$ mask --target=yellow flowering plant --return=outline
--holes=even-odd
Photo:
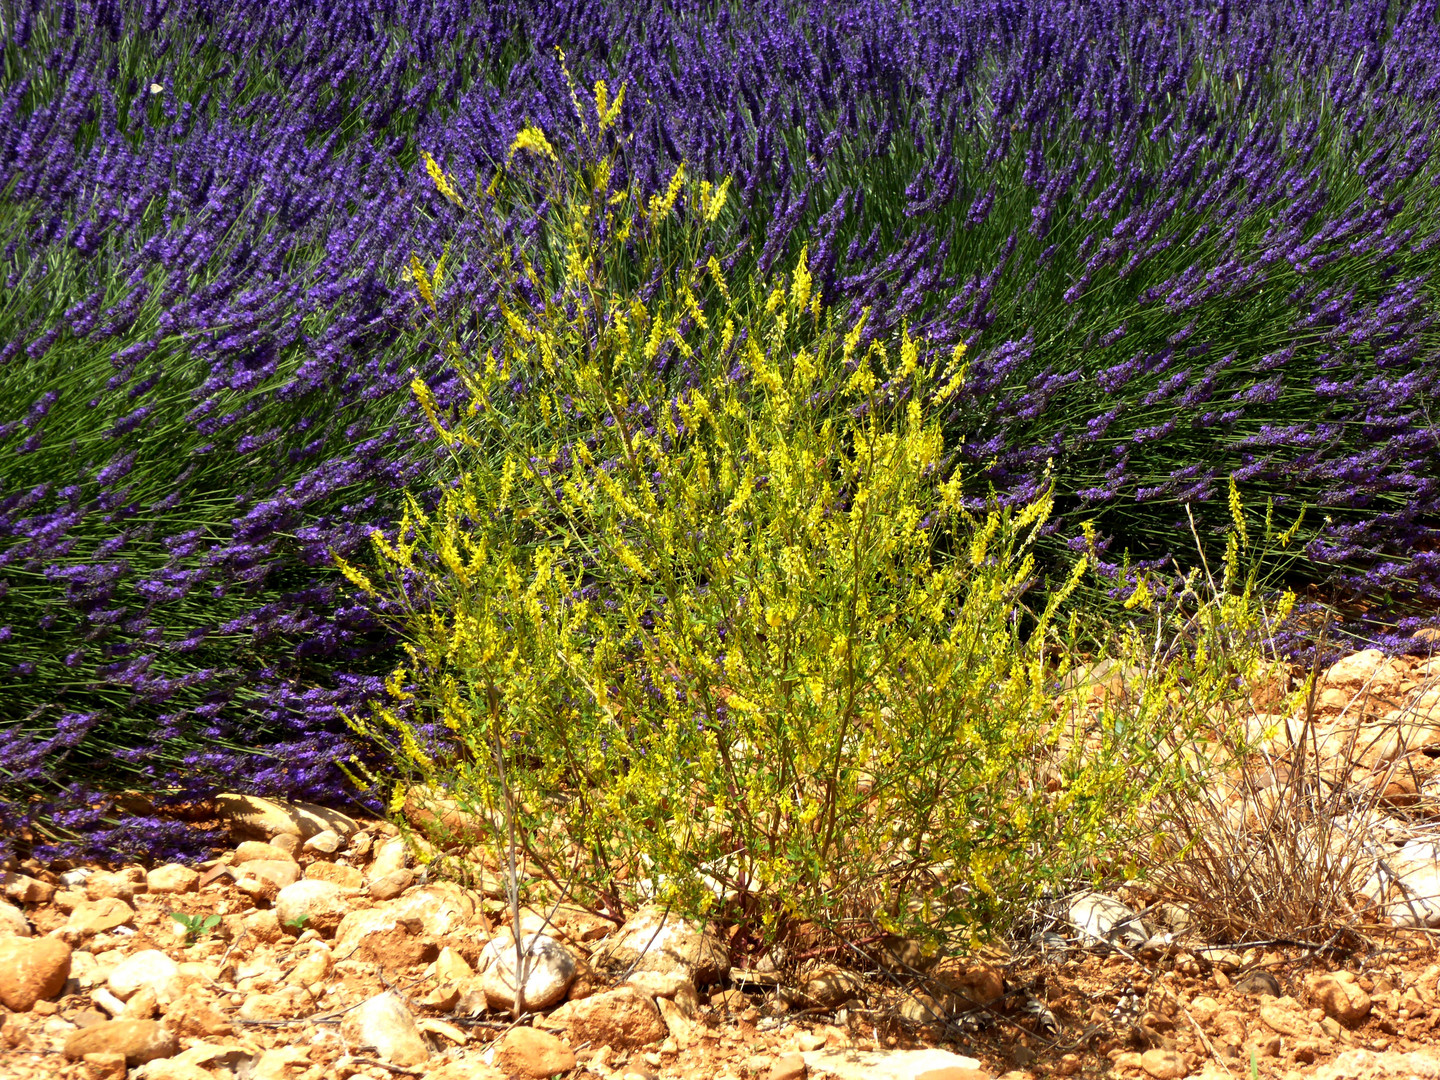
[[[578,900],[615,915],[649,898],[683,912],[745,922],[763,935],[790,921],[871,926],[941,940],[970,940],[995,930],[1012,903],[1068,876],[1124,838],[1138,801],[1169,766],[1166,759],[1072,762],[1063,793],[1045,785],[1059,746],[1046,650],[1060,639],[1054,615],[1086,570],[1083,557],[1040,609],[1023,615],[1021,601],[1035,573],[1030,549],[1052,509],[1048,492],[1024,508],[967,512],[937,417],[925,406],[964,379],[963,349],[941,356],[904,332],[883,341],[826,309],[801,251],[784,274],[737,282],[705,248],[728,186],[693,183],[680,172],[659,197],[607,188],[616,163],[603,153],[569,171],[542,132],[525,128],[514,149],[538,158],[551,212],[542,240],[523,250],[494,234],[495,316],[487,337],[471,339],[434,299],[435,276],[414,271],[418,308],[463,379],[469,401],[446,411],[420,381],[414,391],[452,454],[456,475],[428,514],[413,500],[394,541],[376,533],[374,568],[345,567],[356,587],[392,601],[412,660],[390,683],[390,699],[353,724],[391,745],[403,779],[450,796],[478,822],[491,855],[513,840],[538,872]],[[600,136],[621,99],[597,85],[591,124]],[[501,200],[519,179],[500,169],[483,198]],[[430,174],[443,194],[459,189],[437,166]],[[426,741],[427,723],[447,735]]]

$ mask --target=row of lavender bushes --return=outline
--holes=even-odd
[[[234,3],[18,0],[0,5],[0,271],[0,768],[6,836],[52,854],[176,854],[195,837],[160,818],[114,816],[102,791],[129,785],[191,803],[220,786],[342,802],[351,798],[335,759],[368,752],[347,737],[340,711],[362,709],[394,655],[373,613],[347,597],[330,556],[360,552],[370,529],[393,519],[403,488],[433,489],[443,462],[406,388],[415,367],[449,403],[455,385],[415,325],[409,256],[455,246],[454,282],[493,280],[465,262],[495,257],[426,178],[422,150],[472,191],[529,121],[565,155],[584,141],[571,84],[625,86],[615,184],[660,190],[683,160],[693,176],[732,178],[733,203],[710,250],[735,275],[794,259],[803,244],[826,304],[880,334],[904,324],[938,349],[968,343],[971,375],[948,428],[976,498],[1030,499],[1050,469],[1058,491],[1052,550],[1077,543],[1082,521],[1141,563],[1189,556],[1189,505],[1203,544],[1226,522],[1225,483],[1235,473],[1248,502],[1308,505],[1300,574],[1407,615],[1439,600],[1436,272],[1440,173],[1431,149],[1440,89],[1440,16],[1434,3],[1176,2],[659,3]],[[516,250],[547,242],[545,205],[519,206],[503,234]],[[444,301],[486,334],[494,297],[451,289]]]

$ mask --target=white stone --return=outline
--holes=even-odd
[[[938,1049],[879,1052],[832,1048],[804,1052],[803,1057],[810,1073],[833,1077],[837,1080],[913,1080],[930,1075],[939,1076],[953,1075],[960,1070],[973,1070],[977,1076],[984,1075],[981,1065],[977,1059]]]
[[[1136,913],[1120,901],[1096,892],[1086,891],[1071,897],[1068,906],[1069,919],[1086,938],[1095,941],[1105,941],[1132,947],[1143,945],[1152,936]]]
[[[24,913],[16,907],[8,903],[0,902],[0,936],[6,936],[11,935],[23,937],[30,937],[32,932]]]
[[[333,829],[325,829],[306,840],[302,846],[304,850],[324,854],[333,854],[339,850],[342,842],[341,838]]]
[[[426,933],[438,937],[446,937],[462,931],[475,916],[476,904],[473,896],[454,884],[436,883],[410,892],[390,902],[386,907],[401,919],[419,919]]]
[[[1403,850],[1401,856],[1388,860],[1386,864],[1394,876],[1382,873],[1378,868],[1361,891],[1383,905],[1384,913],[1394,925],[1404,927],[1440,927],[1440,867],[1433,858],[1426,858],[1417,851],[1406,858]]]
[[[194,870],[179,863],[171,863],[156,868],[148,872],[146,880],[148,891],[154,894],[185,893],[195,890],[200,875]]]
[[[178,964],[163,952],[153,949],[138,952],[121,961],[110,973],[107,982],[108,988],[120,1000],[127,1001],[141,989],[150,988],[156,995],[157,999],[168,1000],[170,983],[180,972]]]
[[[577,972],[575,958],[559,941],[543,935],[533,934],[522,939],[525,952],[525,975],[523,983],[523,1005],[529,1011],[548,1008],[563,999]],[[514,939],[504,933],[486,944],[479,961],[482,972],[480,986],[490,1007],[496,1009],[508,1009],[514,1007],[517,982],[517,959]]]
[[[377,847],[375,856],[367,872],[367,880],[374,882],[394,872],[405,868],[409,855],[409,851],[403,838],[396,837],[383,842]]]
[[[618,964],[633,966],[635,970],[682,971],[698,986],[720,981],[729,971],[728,952],[714,932],[683,919],[659,906],[650,906],[635,912],[615,936],[602,946],[596,957]]]
[[[298,802],[289,805],[287,809],[300,826],[299,834],[302,840],[307,840],[326,830],[332,831],[343,839],[347,839],[359,830],[359,824],[352,818],[340,811],[306,802]]]
[[[275,909],[277,917],[282,926],[294,926],[305,929],[314,929],[323,934],[334,932],[350,909],[349,894],[331,881],[304,879],[283,887],[275,898]]]
[[[350,1011],[341,1025],[341,1033],[353,1051],[359,1047],[373,1047],[378,1058],[398,1066],[411,1067],[425,1063],[429,1057],[429,1050],[411,1015],[397,995],[388,991],[369,999]]]
[[[232,830],[239,834],[268,840],[279,834],[300,835],[300,825],[283,805],[272,800],[236,793],[226,793],[216,797],[215,802],[218,815],[230,823]]]

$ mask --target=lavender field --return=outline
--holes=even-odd
[[[562,161],[587,145],[573,87],[622,86],[612,187],[662,193],[682,162],[690,176],[730,182],[730,201],[706,250],[736,279],[791,267],[804,248],[817,296],[874,341],[903,331],[945,355],[964,342],[969,376],[943,418],[972,505],[1026,503],[1053,479],[1057,507],[1042,550],[1058,561],[1083,548],[1089,523],[1112,570],[1194,562],[1194,538],[1223,550],[1231,477],[1251,507],[1304,516],[1285,573],[1370,612],[1352,632],[1396,647],[1440,605],[1440,135],[1440,6],[1433,2],[932,0],[793,3],[625,0],[278,3],[0,0],[0,273],[0,854],[173,856],[192,851],[196,833],[164,816],[117,815],[107,792],[139,788],[181,805],[230,789],[354,805],[340,762],[376,760],[341,719],[377,696],[399,653],[382,611],[349,588],[334,559],[363,560],[372,529],[393,530],[406,491],[435,490],[451,466],[409,383],[417,371],[445,410],[463,399],[460,383],[416,316],[411,260],[454,249],[443,309],[482,345],[500,317],[477,225],[427,177],[427,154],[467,192],[493,174],[524,127],[542,129]],[[549,207],[539,189],[510,207],[500,235],[519,254],[546,243]],[[674,386],[693,377],[676,355],[661,353]]]

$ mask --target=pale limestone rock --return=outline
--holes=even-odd
[[[446,937],[463,931],[475,916],[477,909],[474,896],[458,886],[443,882],[425,886],[406,894],[387,906],[401,919],[415,918],[420,920],[424,933],[438,937]]]
[[[441,982],[465,982],[474,976],[475,972],[467,961],[453,949],[447,946],[442,948],[433,966],[432,975]]]
[[[475,1057],[467,1057],[447,1062],[427,1073],[424,1080],[514,1080],[513,1077]]]
[[[233,865],[238,866],[258,861],[287,862],[296,862],[291,852],[270,842],[251,840],[246,840],[238,844],[231,855]]]
[[[215,800],[218,817],[228,822],[234,835],[266,840],[281,834],[300,836],[301,829],[298,821],[279,803],[262,797],[231,793],[218,795]]]
[[[346,1014],[341,1026],[341,1034],[352,1047],[371,1046],[380,1059],[401,1067],[411,1067],[423,1064],[429,1059],[429,1050],[411,1015],[397,995],[387,991],[366,1001]]]
[[[289,805],[288,810],[300,826],[299,836],[302,842],[328,830],[334,832],[343,839],[347,839],[359,830],[359,823],[341,811],[307,802],[297,802]]]
[[[698,987],[720,981],[729,971],[728,952],[714,931],[680,918],[658,906],[649,906],[636,912],[614,936],[602,945],[595,958],[602,962],[643,970],[684,970]]]
[[[57,890],[55,886],[26,875],[9,872],[0,873],[0,886],[8,899],[18,904],[47,904],[54,896]]]
[[[639,970],[630,974],[621,985],[630,985],[649,997],[657,999],[674,999],[678,997],[696,998],[697,992],[694,982],[684,970],[661,971],[653,970]]]
[[[291,1019],[308,1015],[313,1011],[310,997],[305,990],[297,986],[287,986],[273,993],[249,993],[241,1005],[237,1013],[242,1020],[257,1021],[267,1021]]]
[[[493,1060],[495,1065],[517,1077],[527,1077],[540,1080],[575,1069],[576,1055],[565,1042],[552,1034],[529,1027],[515,1027],[495,1043]]]
[[[130,1074],[130,1080],[215,1080],[214,1074],[196,1065],[173,1058],[161,1058],[141,1065]]]
[[[854,998],[863,998],[865,994],[863,979],[853,973],[831,966],[825,966],[809,974],[801,983],[800,990],[806,998],[822,1008],[834,1008]]]
[[[111,992],[122,1001],[127,1001],[141,989],[148,987],[158,998],[170,999],[170,983],[180,974],[178,965],[166,953],[153,949],[147,949],[133,954],[120,962],[109,974],[107,985]]]
[[[291,970],[284,979],[288,985],[306,987],[327,981],[334,971],[334,958],[329,948],[317,943]]]
[[[198,871],[177,863],[172,863],[150,870],[146,877],[147,890],[152,894],[181,894],[195,891],[199,878]]]
[[[617,1049],[641,1047],[662,1040],[669,1032],[656,1004],[631,987],[622,987],[579,1000],[567,1001],[549,1016],[545,1026],[565,1031],[571,1044],[588,1043],[595,1045],[608,1044]]]
[[[530,1011],[548,1008],[563,1000],[576,972],[575,958],[561,943],[552,938],[536,934],[522,939],[525,955],[525,975],[523,985],[523,1007]],[[518,982],[516,948],[513,940],[506,934],[498,936],[488,944],[482,952],[480,986],[490,1008],[499,1010],[514,1008]]]
[[[299,925],[306,929],[314,929],[324,936],[335,932],[352,907],[350,898],[345,891],[331,882],[306,879],[289,884],[278,892],[275,902],[276,915],[283,927],[299,932]]]
[[[128,1073],[125,1055],[117,1053],[91,1053],[83,1056],[82,1060],[84,1067],[86,1080],[126,1080]]]
[[[368,878],[372,883],[387,875],[404,868],[409,858],[409,850],[403,838],[395,837],[386,840],[378,845],[375,856],[368,870]]]
[[[668,998],[660,997],[654,999],[663,1021],[670,1036],[684,1045],[694,1034],[694,1021],[677,1002]]]
[[[388,901],[399,896],[414,883],[415,877],[414,872],[407,868],[399,868],[371,881],[368,892],[371,897],[378,901]]]
[[[160,1058],[173,1057],[178,1051],[178,1043],[174,1032],[154,1020],[123,1019],[102,1022],[74,1031],[64,1041],[64,1055],[74,1061],[92,1053],[107,1053],[122,1054],[129,1065],[134,1066]]]
[[[303,850],[320,854],[330,855],[336,853],[340,848],[343,842],[339,834],[332,829],[326,828],[307,839],[302,845]]]
[[[137,891],[137,883],[127,874],[99,871],[89,876],[83,884],[88,900],[97,900],[114,897],[128,902],[132,901]]]
[[[478,844],[495,834],[482,816],[467,811],[457,800],[436,792],[431,786],[409,785],[404,790],[402,813],[411,825],[439,843]]]
[[[9,936],[30,937],[33,932],[23,912],[18,908],[8,903],[0,902],[0,936]]]
[[[1402,669],[1388,660],[1379,649],[1368,649],[1343,657],[1328,669],[1322,679],[1323,686],[1356,689],[1367,685],[1371,693],[1386,693],[1398,688]]]
[[[836,1080],[943,1080],[989,1080],[989,1074],[983,1070],[977,1059],[938,1049],[894,1051],[864,1051],[849,1049],[828,1048],[809,1051],[802,1055],[809,1072],[832,1077]]]
[[[165,1015],[165,1023],[180,1036],[198,1038],[215,1038],[232,1036],[235,1032],[230,1020],[202,997],[192,993],[184,995],[171,1004]]]
[[[278,941],[285,935],[274,908],[255,910],[244,916],[242,924],[247,932],[260,942],[266,944],[272,944]]]
[[[1301,1037],[1309,1034],[1309,1022],[1304,1016],[1277,1003],[1268,1003],[1260,1007],[1259,1014],[1265,1025],[1278,1034],[1291,1037]]]
[[[340,863],[321,862],[317,861],[309,865],[305,873],[305,879],[310,880],[328,881],[349,892],[358,892],[364,888],[365,882],[364,875],[357,868]]]
[[[137,991],[124,1003],[119,1016],[124,1018],[147,1019],[153,1019],[157,1017],[159,1010],[159,998],[155,991],[147,986]]]
[[[265,1050],[256,1059],[249,1080],[294,1080],[298,1073],[310,1064],[308,1054],[300,1046],[283,1046]]]
[[[401,918],[387,906],[352,911],[342,919],[335,933],[335,950],[341,954],[369,960],[391,970],[433,958],[438,951],[422,936],[424,928],[419,918]]]
[[[1333,1061],[1319,1068],[1311,1075],[1310,1080],[1440,1080],[1440,1052],[1429,1047],[1407,1053],[1392,1051],[1378,1052],[1361,1049],[1349,1050],[1342,1053]]]
[[[1092,941],[1108,941],[1132,947],[1140,946],[1151,936],[1148,928],[1143,925],[1137,914],[1120,901],[1096,892],[1086,891],[1073,896],[1069,902],[1068,911],[1069,919],[1085,938]]]
[[[1334,973],[1317,976],[1307,980],[1310,992],[1328,1016],[1342,1024],[1354,1025],[1369,1015],[1372,1005],[1371,997],[1359,986],[1353,972],[1339,971]]]
[[[1177,1080],[1189,1073],[1189,1064],[1186,1057],[1174,1050],[1155,1048],[1141,1054],[1141,1067],[1145,1073],[1157,1080]]]
[[[0,938],[0,1002],[15,1012],[29,1012],[38,1001],[56,997],[63,990],[70,971],[72,950],[68,944],[54,937],[23,937],[12,935]]]
[[[272,883],[277,890],[282,889],[300,880],[301,870],[298,864],[291,859],[275,860],[266,859],[250,861],[238,868],[236,883],[243,891],[245,878],[259,878]]]
[[[217,1080],[250,1069],[255,1055],[249,1048],[233,1043],[224,1044],[202,1043],[181,1052],[173,1060],[195,1065],[212,1071]]]

